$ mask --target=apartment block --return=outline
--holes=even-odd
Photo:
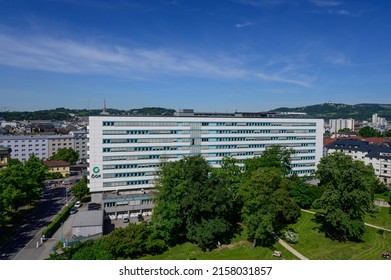
[[[81,159],[86,159],[88,146],[87,141],[88,141],[86,132],[72,132],[67,135],[0,135],[0,145],[11,149],[11,157],[21,161],[25,161],[33,154],[41,159],[47,159],[57,152],[61,148],[71,148],[78,152]]]
[[[389,143],[374,144],[367,141],[360,140],[354,139],[339,139],[331,143],[326,146],[328,154],[336,152],[341,152],[355,160],[359,160],[364,162],[365,164],[373,166],[376,176],[383,182],[386,184],[391,184],[391,142]]]

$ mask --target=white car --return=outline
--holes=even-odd
[[[74,206],[76,208],[80,208],[82,204],[81,201],[77,201]]]

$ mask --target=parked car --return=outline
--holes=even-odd
[[[79,210],[77,208],[73,207],[70,209],[70,214],[74,214]]]
[[[74,206],[76,208],[80,208],[82,204],[81,201],[77,201]]]
[[[89,203],[88,205],[88,209],[89,211],[94,210],[99,210],[101,209],[101,205],[97,203]]]
[[[122,219],[123,223],[128,223],[129,221],[129,217],[127,216],[123,216]]]

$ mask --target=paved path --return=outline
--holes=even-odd
[[[285,248],[288,250],[301,260],[309,260],[309,259],[297,251],[284,241],[280,238],[279,238],[278,242]]]

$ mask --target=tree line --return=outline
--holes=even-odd
[[[41,159],[32,154],[27,161],[21,162],[16,159],[11,159],[9,166],[0,170],[0,228],[1,228],[11,221],[12,217],[17,213],[19,207],[30,204],[35,200],[39,199],[41,189],[44,181],[48,178],[49,174],[48,168],[45,165]]]
[[[17,159],[11,159],[8,166],[0,170],[0,228],[4,227],[7,223],[11,222],[12,218],[18,213],[18,209],[23,206],[30,205],[40,197],[40,193],[43,188],[45,180],[51,179],[62,178],[61,173],[58,174],[49,172],[49,168],[45,165],[43,161],[33,154],[31,154],[28,160],[24,162],[22,162]],[[48,159],[53,160],[62,160],[67,161],[73,164],[78,160],[79,154],[70,148],[60,148],[53,156]],[[79,184],[75,185],[75,190],[79,198],[80,198],[87,194],[88,190],[86,178],[83,178]]]
[[[276,237],[289,230],[289,225],[295,223],[301,215],[301,208],[319,208],[318,221],[326,236],[339,241],[360,240],[364,232],[364,216],[366,212],[373,211],[373,200],[375,191],[384,191],[384,187],[377,180],[373,168],[342,154],[338,153],[322,158],[315,175],[321,182],[317,185],[310,185],[305,178],[290,175],[290,158],[292,151],[275,146],[263,152],[260,157],[256,157],[239,162],[233,158],[225,158],[219,169],[213,167],[200,155],[186,157],[178,161],[163,164],[156,187],[155,204],[152,220],[139,225],[131,224],[125,228],[117,230],[95,241],[85,242],[67,250],[61,255],[52,255],[52,259],[135,259],[147,254],[158,254],[170,247],[188,242],[195,243],[203,250],[211,250],[223,244],[228,244],[237,233],[246,230],[249,241],[255,246],[268,246],[274,243]]]

